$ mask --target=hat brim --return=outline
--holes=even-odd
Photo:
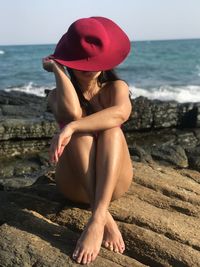
[[[66,58],[61,57],[55,53],[52,56],[53,59],[60,64],[74,69],[86,71],[100,71],[112,69],[121,63],[128,55],[130,51],[131,46],[130,45],[130,41],[128,37],[120,27],[111,20],[103,17],[92,17],[100,22],[107,30],[109,34],[110,42],[110,49],[107,50],[94,57],[89,57],[85,59],[68,60],[66,54]],[[67,52],[70,53],[70,51]]]

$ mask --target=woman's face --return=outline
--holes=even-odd
[[[96,80],[101,73],[101,71],[82,71],[73,69],[73,72],[77,79],[79,80],[88,81],[92,80]]]

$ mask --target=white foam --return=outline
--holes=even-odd
[[[149,99],[158,99],[164,101],[168,101],[173,100],[181,103],[188,102],[200,102],[200,86],[189,85],[189,86],[176,87],[168,86],[162,86],[158,88],[153,88],[149,89],[139,88],[132,86],[130,86],[130,90],[132,93],[132,98],[135,98],[141,96],[147,97]],[[52,89],[56,87],[54,86],[40,86],[40,87],[33,84],[33,82],[29,82],[28,84],[20,87],[15,87],[3,89],[6,91],[17,91],[24,92],[26,93],[44,97],[45,95],[45,89]]]
[[[133,98],[135,98],[141,96],[147,97],[149,99],[157,99],[165,101],[173,100],[181,103],[188,102],[200,102],[200,86],[189,85],[189,86],[176,87],[168,86],[162,86],[158,88],[146,89],[131,87],[132,97]]]
[[[0,54],[2,54],[2,55],[6,53],[2,50],[0,50]]]
[[[50,90],[54,88],[56,86],[52,87],[54,86],[51,87],[47,86],[39,86],[41,87],[33,85],[33,82],[29,82],[28,84],[20,87],[5,88],[4,90],[8,92],[13,91],[17,91],[24,92],[28,94],[33,94],[35,95],[44,97],[45,95],[45,89],[50,89]]]

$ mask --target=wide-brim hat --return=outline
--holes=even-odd
[[[111,20],[107,18],[103,17],[91,17],[89,18],[83,18],[78,20],[71,24],[68,30],[62,37],[59,41],[55,49],[54,54],[50,56],[56,61],[62,65],[75,69],[79,70],[92,71],[100,71],[112,69],[118,65],[126,58],[130,51],[130,41],[128,37],[122,29],[115,23]]]

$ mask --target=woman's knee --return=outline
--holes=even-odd
[[[74,133],[72,136],[70,141],[68,145],[67,146],[69,149],[80,148],[80,149],[83,148],[87,150],[88,148],[88,154],[91,147],[94,142],[94,135],[91,133]]]
[[[109,142],[122,140],[123,136],[123,133],[120,127],[116,127],[112,128],[102,131],[99,132],[98,137],[98,138],[102,139],[106,140],[105,139]]]

